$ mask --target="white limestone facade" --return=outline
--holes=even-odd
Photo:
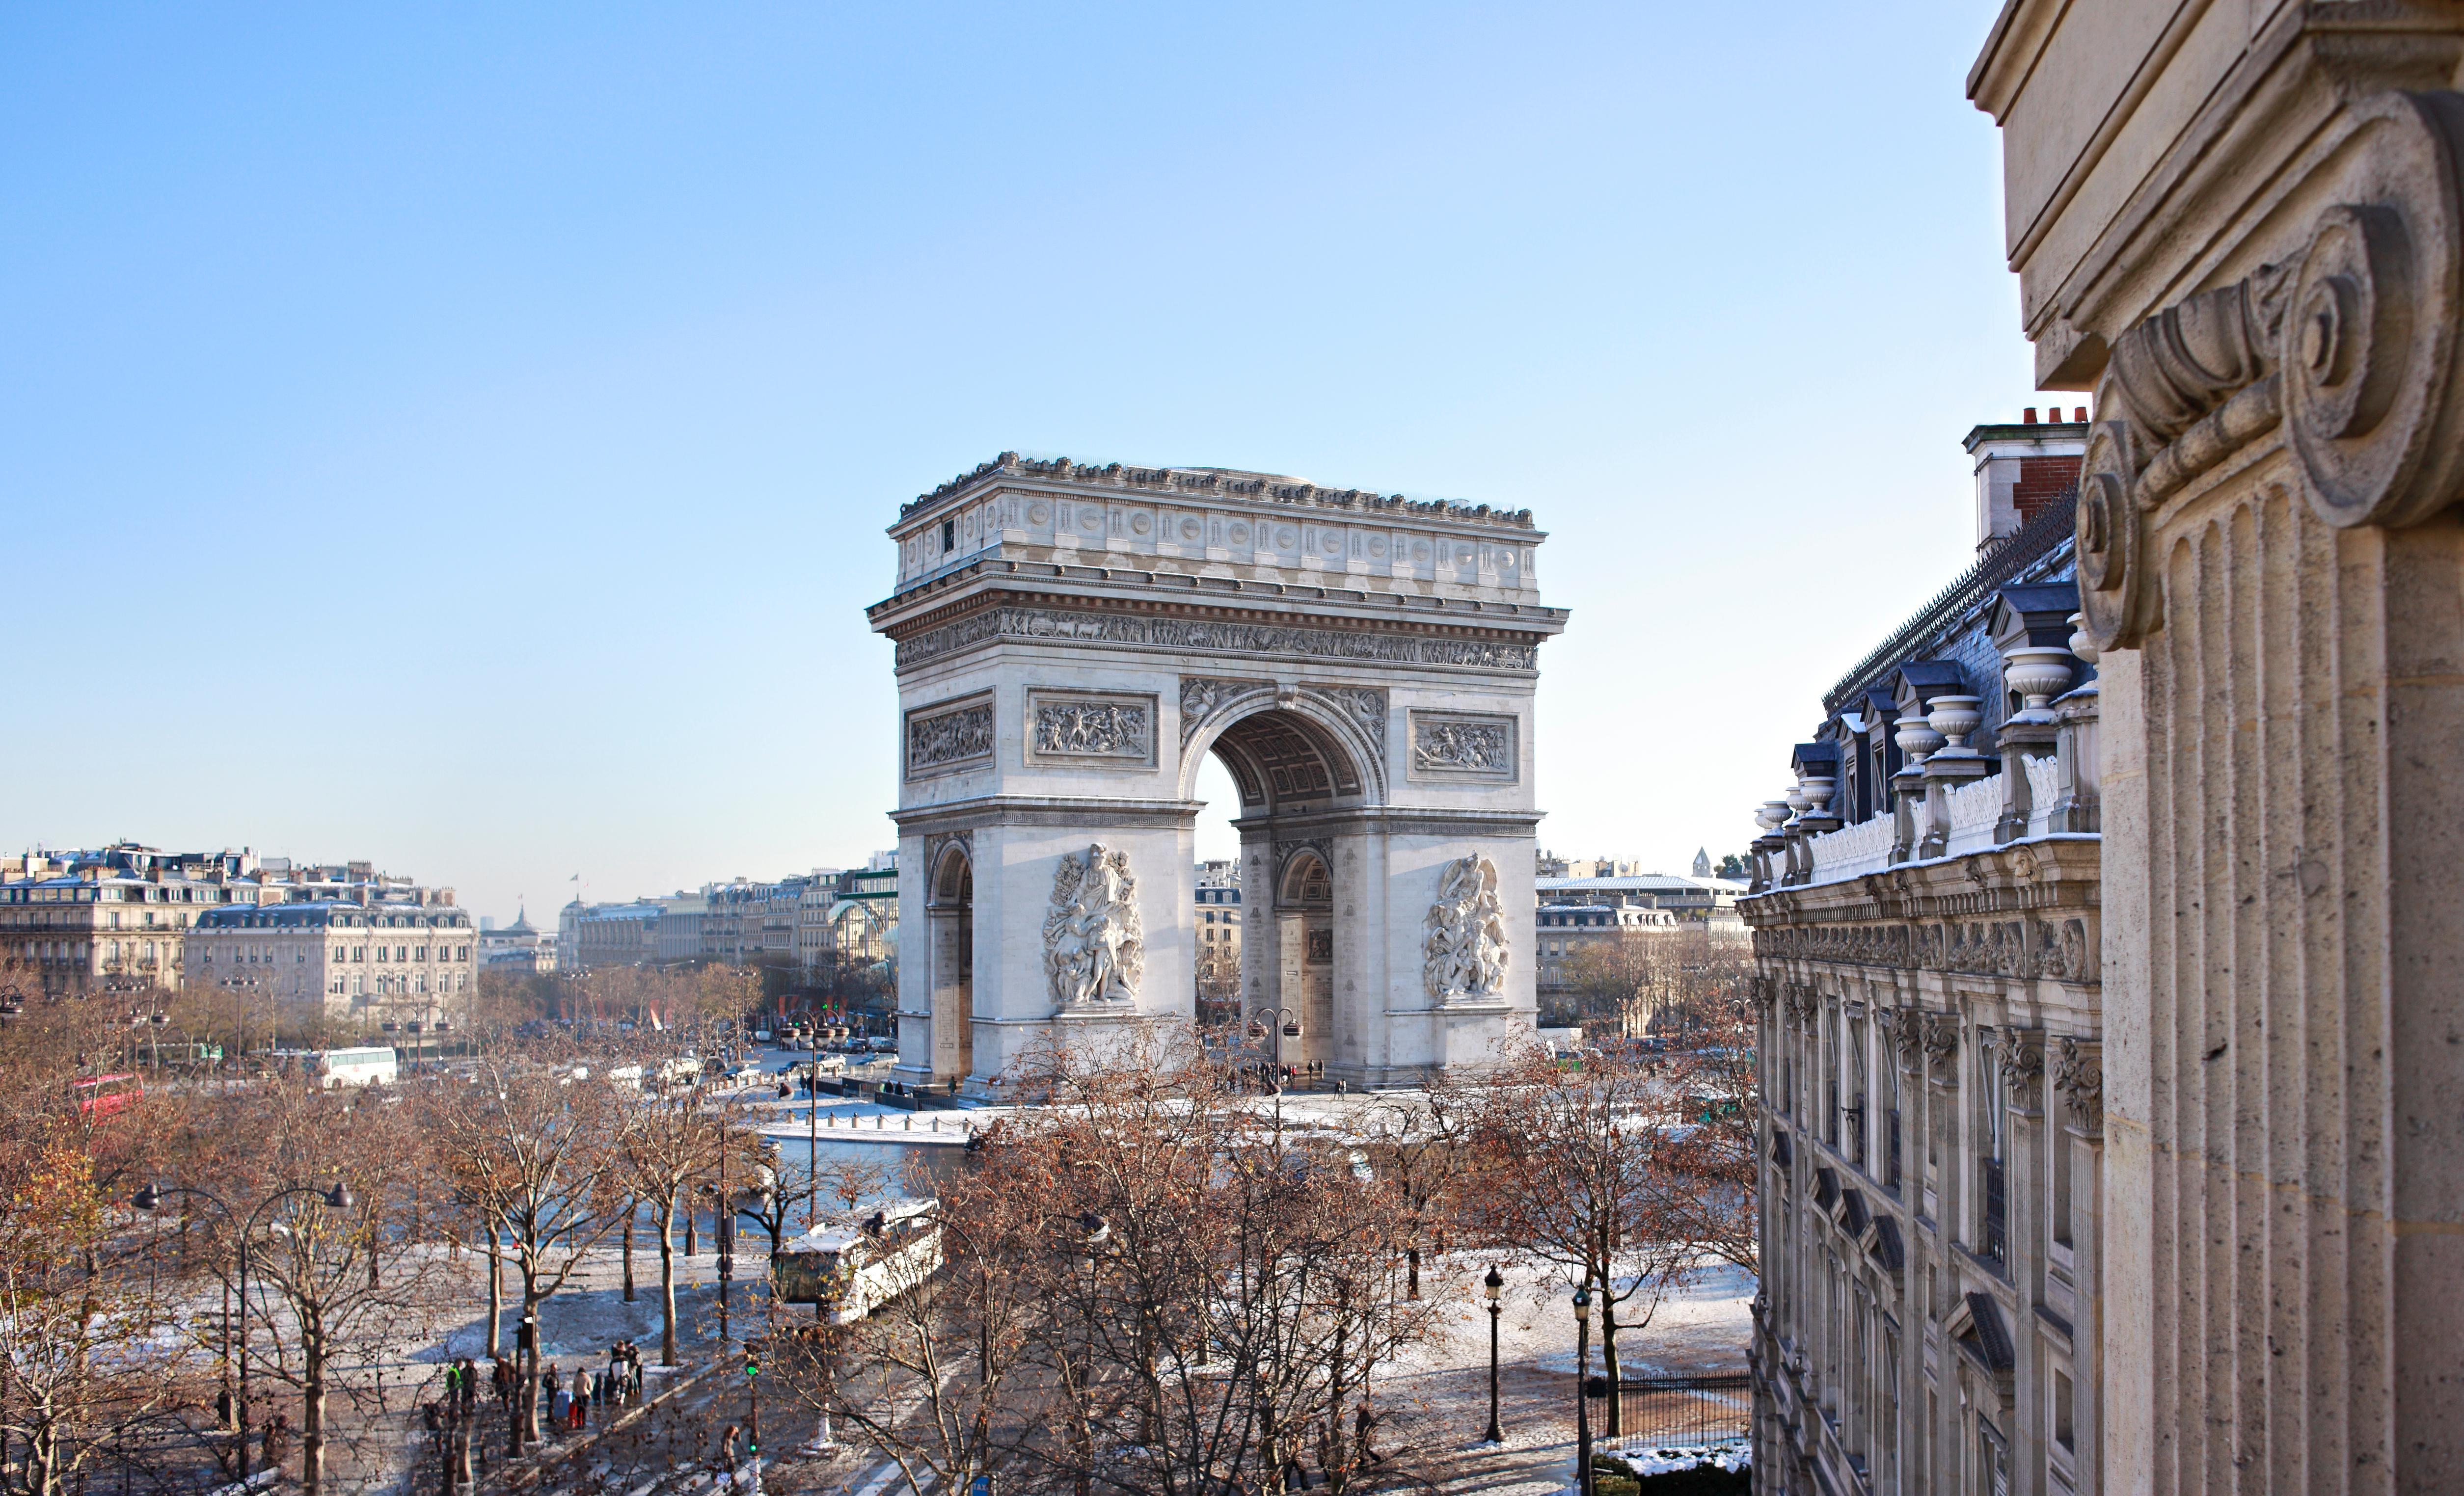
[[[899,548],[898,590],[869,611],[873,627],[896,641],[901,700],[899,1001],[902,1071],[913,1079],[987,1089],[1039,1042],[1092,1040],[1125,1023],[1194,1016],[1196,778],[1209,754],[1224,761],[1241,794],[1243,1006],[1287,1063],[1362,1084],[1399,1083],[1438,1067],[1479,1064],[1532,1022],[1533,696],[1539,644],[1566,622],[1537,597],[1537,533],[1526,513],[1321,489],[1298,480],[1225,470],[1103,467],[1004,456],[910,504],[890,532]]]

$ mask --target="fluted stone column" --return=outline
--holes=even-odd
[[[2464,872],[2454,849],[2464,812],[2464,11],[2451,6],[2145,7],[2013,0],[1970,76],[1971,93],[2005,127],[2009,246],[2043,385],[2097,392],[2077,518],[2084,636],[2099,653],[2105,1026],[2102,1457],[2113,1492],[2464,1490]]]

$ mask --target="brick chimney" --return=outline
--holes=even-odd
[[[2029,407],[2021,423],[1978,425],[1969,432],[1963,445],[1975,463],[1977,546],[1982,552],[2011,536],[2049,505],[2070,506],[2076,499],[2080,459],[2084,452],[2088,429],[2085,407],[2073,407],[2078,419],[2064,422],[2059,407],[2046,412],[2052,419],[2038,421],[2036,408]]]

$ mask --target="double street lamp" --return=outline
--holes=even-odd
[[[236,1285],[238,1304],[238,1338],[236,1360],[233,1353],[231,1310],[227,1307],[224,1318],[222,1357],[227,1377],[236,1365],[237,1477],[244,1485],[249,1475],[248,1435],[250,1426],[247,1316],[249,1243],[265,1211],[279,1201],[304,1195],[316,1195],[332,1211],[348,1211],[355,1202],[347,1183],[339,1180],[329,1190],[304,1185],[289,1186],[268,1197],[244,1217],[217,1196],[202,1188],[148,1182],[130,1201],[139,1211],[154,1212],[171,1196],[194,1197],[215,1206],[236,1229]]]

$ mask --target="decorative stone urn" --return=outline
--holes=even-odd
[[[1800,790],[1808,803],[1805,815],[1814,819],[1827,816],[1827,804],[1836,792],[1836,780],[1825,776],[1808,776],[1800,781]]]
[[[1923,763],[1926,758],[1944,745],[1945,737],[1932,724],[1920,707],[1912,706],[1900,714],[1896,719],[1894,740],[1904,756],[1908,766],[1914,767]]]
[[[2012,717],[2013,722],[2048,723],[2054,721],[2050,707],[2051,699],[2069,688],[2073,673],[2072,653],[2068,649],[2053,647],[2033,647],[2012,649],[2005,655],[2005,679],[2009,689],[2024,697],[2022,709]]]
[[[1791,818],[1791,808],[1786,801],[1774,800],[1765,802],[1755,815],[1756,822],[1769,833],[1774,832]]]
[[[1973,695],[1942,694],[1933,698],[1932,709],[1927,719],[1931,727],[1946,739],[1945,744],[1933,750],[1933,756],[1951,758],[1969,758],[1977,756],[1965,739],[1980,726],[1983,719],[1978,708],[1981,697]]]
[[[2086,633],[2084,614],[2076,612],[2068,616],[2067,621],[2073,628],[2069,643],[2071,652],[2081,660],[2090,664],[2098,663],[2100,652]]]

